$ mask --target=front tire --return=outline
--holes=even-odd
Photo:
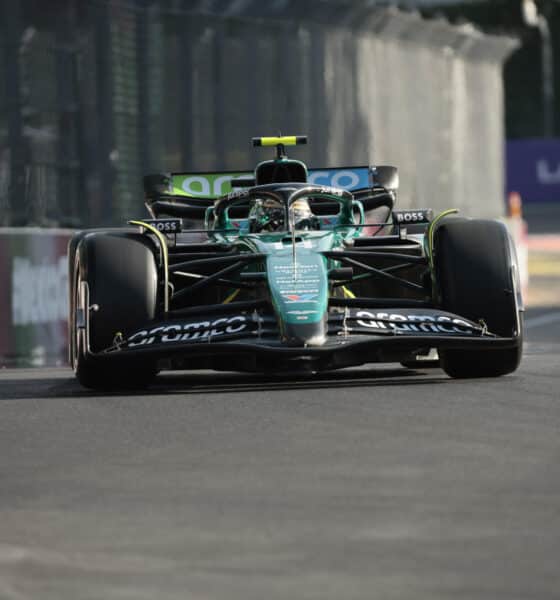
[[[150,240],[137,234],[123,233],[92,233],[81,236],[76,245],[73,264],[71,289],[70,342],[71,362],[78,381],[85,387],[101,390],[143,388],[150,384],[157,372],[155,360],[144,357],[126,358],[119,356],[102,355],[103,351],[113,345],[116,336],[120,333],[124,337],[155,318],[157,303],[157,270],[154,253]],[[89,321],[89,353],[86,347],[86,336],[83,324],[86,317]]]
[[[437,227],[434,242],[434,259],[437,283],[442,309],[477,322],[484,321],[490,332],[503,337],[517,337],[516,346],[507,349],[471,350],[441,349],[439,353],[442,369],[453,378],[496,377],[515,371],[520,363],[523,345],[521,308],[518,302],[519,284],[515,251],[505,226],[497,221],[483,220],[449,219]]]

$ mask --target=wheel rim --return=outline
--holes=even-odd
[[[83,333],[82,329],[78,327],[79,317],[78,319],[79,311],[85,311],[84,302],[82,280],[81,280],[79,267],[76,267],[76,273],[74,291],[74,298],[73,325],[72,354],[72,366],[75,373],[77,371],[81,353],[81,348],[83,337]]]

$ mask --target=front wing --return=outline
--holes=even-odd
[[[169,359],[174,368],[211,368],[223,370],[269,371],[290,370],[326,370],[374,362],[399,362],[429,348],[477,349],[508,348],[518,345],[518,331],[511,337],[499,337],[488,331],[483,322],[477,323],[447,312],[433,309],[365,309],[347,308],[331,311],[328,315],[328,335],[320,345],[290,346],[284,342],[273,313],[266,309],[234,312],[233,307],[231,313],[207,316],[201,315],[148,323],[125,338],[115,339],[114,345],[94,355],[114,359],[149,354],[161,359]]]

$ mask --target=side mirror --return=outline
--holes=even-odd
[[[391,192],[396,193],[399,187],[399,176],[397,167],[391,166],[376,166],[371,168],[371,175],[374,186],[380,186]]]

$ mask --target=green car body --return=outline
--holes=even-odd
[[[101,380],[128,380],[140,365],[146,374],[163,368],[235,370],[268,372],[325,370],[377,362],[399,362],[410,365],[437,349],[442,367],[453,376],[502,375],[518,368],[522,345],[522,307],[514,248],[506,231],[498,222],[449,219],[450,210],[434,218],[429,210],[393,211],[398,179],[395,167],[350,167],[310,170],[302,162],[289,160],[277,138],[271,138],[279,148],[277,158],[259,163],[252,175],[241,171],[213,174],[162,174],[145,177],[146,202],[152,218],[131,221],[134,229],[82,232],[70,244],[70,359],[82,384],[96,388]],[[219,197],[197,195],[195,182],[201,191],[227,187]],[[309,217],[297,224],[294,214],[304,202]],[[329,177],[350,189],[321,184]],[[273,218],[262,207],[275,205]]]

